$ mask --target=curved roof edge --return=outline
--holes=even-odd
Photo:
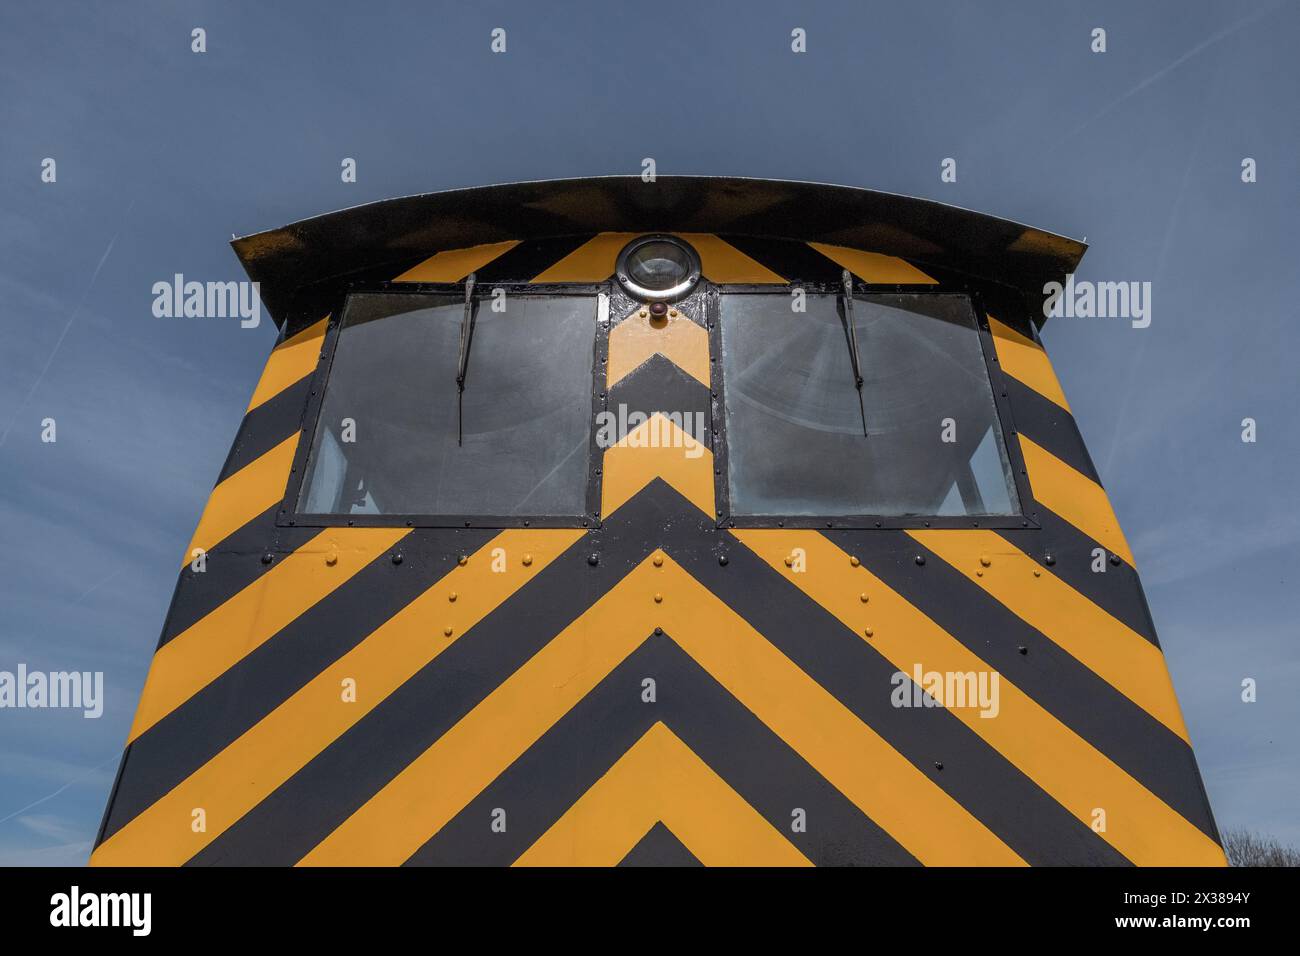
[[[637,176],[610,176],[481,186],[384,200],[329,213],[233,240],[231,244],[250,278],[260,283],[263,300],[279,322],[299,289],[421,259],[443,250],[499,241],[604,232],[680,231],[778,237],[826,243],[891,254],[1039,293],[1043,284],[1072,273],[1087,248],[1084,243],[1015,222],[933,201],[859,188],[801,182],[733,177],[661,176],[649,184]]]

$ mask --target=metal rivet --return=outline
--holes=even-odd
[[[868,627],[864,629],[864,635],[869,638],[873,636],[874,632],[872,628]]]
[[[1023,645],[1019,645],[1017,649],[1021,655],[1027,655],[1028,651],[1027,646]]]
[[[923,566],[926,560],[924,556],[919,554],[915,556],[915,564],[919,566]]]
[[[657,592],[654,596],[655,603],[662,603],[663,599],[663,595]]]
[[[1119,566],[1121,563],[1121,558],[1116,554],[1112,553],[1109,558],[1110,562],[1113,566]]]
[[[860,594],[859,599],[861,603],[868,603],[869,597],[865,592]]]
[[[448,600],[453,603],[457,600],[458,596],[457,592],[452,591],[448,595]]]
[[[449,626],[444,628],[443,632],[445,637],[450,637],[453,633],[453,629]]]
[[[338,558],[337,554],[333,553],[329,553],[325,559],[325,563],[329,566],[333,566],[337,564]]]
[[[662,555],[657,554],[653,557],[652,562],[655,567],[662,567],[664,559]]]
[[[786,567],[792,567],[793,563],[793,556],[786,556],[784,559],[784,563]]]
[[[1045,555],[1044,559],[1044,563],[1049,566],[1053,566],[1056,562],[1055,557],[1050,553]]]
[[[935,769],[940,771],[944,769],[943,763],[935,760],[934,765]]]
[[[270,565],[274,559],[274,555],[270,552],[265,552],[262,556],[261,560],[263,564]]]
[[[1037,578],[1037,577],[1041,577],[1041,570],[1037,568],[1036,567],[1033,571],[1033,575]]]
[[[468,562],[468,556],[462,554],[458,558],[458,562],[457,562],[459,566],[465,566]]]
[[[723,554],[718,556],[718,561],[719,565],[724,566],[728,565],[729,559],[727,555]]]
[[[533,562],[533,558],[531,554],[524,554],[522,560],[522,564],[525,566],[530,566]]]
[[[394,565],[400,565],[403,561],[403,555],[399,552],[392,555],[391,560]]]
[[[656,626],[654,630],[655,635],[662,635],[663,631],[661,627]]]
[[[859,567],[861,562],[859,558],[855,555],[849,557],[849,562],[852,567]]]
[[[983,570],[977,570],[976,573],[977,577],[983,578]]]
[[[594,566],[598,565],[599,561],[599,555],[596,553],[592,553],[588,555],[587,561],[589,565]]]
[[[980,564],[984,567],[988,567],[992,564],[990,558],[986,555],[981,555],[979,560]]]

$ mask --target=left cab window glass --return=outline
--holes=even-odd
[[[356,293],[346,303],[298,501],[298,513],[313,515],[403,515],[489,518],[576,517],[586,513],[592,409],[593,366],[597,321],[595,296],[523,294],[475,298],[463,392],[458,399],[457,372],[466,303],[456,294]]]

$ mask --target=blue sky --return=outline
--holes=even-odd
[[[243,278],[228,239],[340,207],[408,193],[525,179],[639,172],[642,157],[654,156],[660,173],[725,174],[827,181],[934,198],[1084,238],[1091,244],[1079,278],[1152,282],[1153,324],[1139,331],[1118,320],[1056,318],[1044,339],[1134,550],[1220,826],[1249,826],[1300,845],[1300,694],[1298,564],[1296,357],[1300,343],[1294,237],[1300,167],[1298,2],[997,3],[839,3],[367,3],[155,2],[89,3],[7,0],[0,13],[0,668],[104,670],[107,702],[99,721],[68,711],[0,711],[0,863],[81,863],[87,857],[185,548],[275,334],[270,322],[246,331],[234,320],[165,320],[151,315],[151,285],[178,272],[204,281]],[[507,54],[488,51],[492,28],[507,29]],[[358,182],[340,182],[341,158],[358,159]],[[1241,158],[1257,159],[1258,183],[1241,183]],[[808,53],[790,53],[792,28],[807,30]],[[957,158],[958,182],[940,182],[942,158]],[[1242,678],[1259,681],[1258,702],[1240,702]],[[206,28],[208,53],[190,52],[192,28]],[[56,158],[58,183],[40,182],[42,158]],[[1107,29],[1107,53],[1089,51],[1092,28]],[[1242,418],[1257,419],[1258,442],[1240,441]],[[45,417],[57,420],[58,442],[39,441]]]

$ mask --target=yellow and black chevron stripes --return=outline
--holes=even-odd
[[[674,235],[692,244],[699,254],[704,278],[717,283],[754,284],[783,284],[791,280],[837,282],[839,268],[847,268],[864,283],[886,285],[935,285],[936,280],[905,259],[891,255],[816,242],[804,243],[791,240],[768,240],[752,237],[680,232]],[[485,281],[527,281],[535,283],[585,283],[605,281],[614,275],[617,255],[627,243],[644,233],[611,232],[569,239],[537,240],[526,243],[513,240],[439,252],[395,277],[394,282],[458,282],[474,271]]]
[[[283,498],[297,447],[299,435],[296,431],[272,449],[219,483],[210,494],[199,523],[182,560],[182,565],[190,565],[198,549],[209,551],[257,516],[279,504]]]
[[[663,824],[697,860],[709,866],[808,866],[811,862],[662,723],[655,723],[634,745],[515,862],[520,866],[613,866],[622,861],[656,824]]]
[[[240,467],[223,477],[212,491],[181,565],[190,565],[196,548],[209,551],[259,515],[278,504],[283,498],[298,443],[302,396],[296,409],[289,408],[290,402],[275,402],[294,386],[308,378],[316,368],[329,319],[323,319],[275,346],[272,351],[250,401],[241,433],[246,433],[261,411],[273,402],[298,413],[275,421],[274,445]],[[232,457],[241,450],[238,438]]]
[[[916,530],[910,535],[1134,702],[1185,742],[1188,737],[1161,649],[1098,606],[996,533],[976,530]]]
[[[667,316],[660,322],[637,310],[612,328],[609,335],[606,385],[610,389],[656,354],[661,354],[707,388],[711,381],[708,334],[701,325],[681,313]]]
[[[1004,390],[1008,393],[1019,448],[1033,501],[1025,504],[1041,528],[1040,540],[1005,531],[1003,535],[1021,550],[1031,550],[1068,584],[1131,629],[1154,644],[1154,632],[1134,569],[1134,558],[1081,437],[1047,355],[1039,343],[990,315],[989,322]],[[1110,553],[1110,566],[1098,571],[1097,562],[1108,560],[1097,548]],[[1115,587],[1116,577],[1124,582]]]
[[[958,717],[1084,824],[1092,824],[1097,809],[1104,810],[1108,827],[1100,836],[1138,865],[1222,865],[1224,855],[1216,843],[1001,675],[1000,713],[993,719],[985,719],[970,707],[953,710]],[[992,668],[883,583],[878,577],[823,536],[793,531],[754,529],[734,531],[734,535],[866,641],[902,672],[980,673]],[[810,570],[800,573],[784,563],[797,548]]]
[[[1068,412],[1069,406],[1046,353],[1039,344],[990,315],[988,320],[1000,366],[1004,372]]]
[[[300,862],[307,865],[395,865],[404,862],[546,732],[659,627],[833,785],[919,859],[932,864],[1005,864],[1022,862],[1003,843],[781,653],[666,556],[646,560],[564,630],[348,818]]]
[[[248,411],[252,411],[312,373],[315,369],[323,344],[328,322],[328,316],[279,343],[274,347],[249,403]]]
[[[410,529],[376,529],[340,528],[325,530],[202,619],[158,648],[150,667],[128,740],[133,740],[241,660],[406,535]]]
[[[1068,446],[1078,449],[1084,460],[1073,465],[1045,447],[1046,443],[1056,444],[1053,423],[1041,417],[1029,414],[1028,401],[1016,403],[1023,413],[1017,416],[1021,449],[1034,499],[1132,567],[1134,560],[1109,501],[1084,451],[1069,413],[1069,407],[1046,353],[1039,344],[991,316],[989,322],[1000,366],[1005,374],[1061,410],[1064,415]]]
[[[498,605],[508,616],[493,625],[491,641],[474,630],[483,619],[476,613],[456,624],[470,629],[470,642],[452,641],[439,652],[437,626],[449,619],[443,609],[458,607],[493,579],[488,571],[482,581],[461,578],[459,601],[448,601],[450,581],[467,568],[489,566],[493,545],[502,545],[523,566],[518,547],[536,547],[536,536],[554,532],[520,531],[514,543],[496,538],[439,584],[306,685],[263,720],[111,836],[96,854],[95,863],[180,863],[198,854],[206,862],[247,861],[254,852],[280,853],[297,843],[289,819],[314,819],[320,814],[304,804],[315,801],[335,815],[353,802],[337,791],[349,779],[377,788],[361,797],[356,814],[340,819],[298,851],[307,863],[318,861],[352,829],[371,819],[372,825],[395,828],[399,845],[383,862],[403,862],[438,844],[444,826],[449,837],[473,831],[479,848],[462,861],[477,861],[486,847],[504,845],[487,838],[487,812],[467,817],[479,794],[517,771],[519,755],[547,745],[561,719],[592,695],[596,687],[658,627],[749,713],[788,747],[863,816],[855,826],[868,831],[875,823],[920,863],[1017,861],[1032,851],[1046,861],[1087,857],[1052,857],[1070,845],[1059,823],[1051,823],[1051,839],[1044,839],[1047,820],[1019,784],[975,752],[982,739],[977,721],[954,721],[947,711],[892,711],[886,706],[866,725],[857,707],[871,699],[877,707],[887,696],[888,681],[863,682],[838,656],[848,653],[866,661],[878,648],[849,630],[821,635],[821,628],[784,595],[764,582],[734,554],[731,571],[707,556],[692,557],[694,572],[688,575],[670,558],[655,551],[586,611],[581,611],[530,659],[507,667],[502,679],[482,685],[485,696],[453,724],[439,730],[440,713],[429,728],[429,750],[411,751],[410,730],[429,723],[429,701],[447,701],[447,691],[405,686],[414,666],[428,672],[443,654],[463,648],[491,661],[503,655],[498,642],[551,626],[534,609],[556,605],[557,588],[574,589],[572,599],[580,603],[583,588],[574,578],[585,565],[580,532],[568,532],[566,567],[557,567],[550,555],[532,555],[531,567],[543,562],[556,572]],[[663,536],[665,527],[677,527],[685,542],[712,524],[701,514],[695,527],[669,512],[660,514],[646,507],[667,500],[662,491],[644,491],[618,510],[606,531],[622,540],[631,535]],[[375,809],[389,785],[441,800],[448,782],[428,790],[430,779],[455,782],[436,829],[401,814],[402,805]],[[405,635],[410,656],[399,673],[377,682],[375,672],[357,664],[364,648],[380,663],[379,634],[389,634],[389,652],[397,653],[399,632]],[[730,592],[729,602],[742,601],[793,615],[788,623],[769,622],[780,639],[780,649],[717,597]],[[775,809],[762,799],[771,784],[750,780],[737,792],[779,829],[790,807],[809,803],[805,789]],[[899,757],[897,734],[914,732],[920,745],[954,764],[931,779],[916,769],[915,744],[902,743],[911,755]],[[747,750],[744,733],[729,728],[725,740],[716,743],[706,762],[732,790],[735,770],[719,755],[737,748]],[[519,859],[582,795],[574,792],[505,863]],[[350,714],[337,695],[344,674],[356,675],[358,691],[366,696]],[[1016,747],[997,737],[992,742],[1039,785],[1046,784]],[[1151,835],[1159,862],[1183,859],[1168,843],[1169,833],[1156,826]],[[663,664],[648,660],[632,675],[659,674],[667,694],[678,680]],[[400,685],[414,723],[405,731],[389,711]],[[452,675],[482,673],[463,657],[442,672],[446,689],[457,687]],[[976,733],[969,742],[944,743],[948,725],[933,723],[940,717]],[[255,815],[264,818],[258,828],[232,844],[221,836]],[[533,770],[546,776],[565,775],[573,760],[541,761]],[[1102,795],[1114,831],[1116,814],[1135,810],[1109,792]],[[975,758],[977,789],[963,789],[961,761]],[[205,810],[207,834],[191,834],[187,829],[194,808]],[[581,723],[586,753],[603,721]],[[1001,818],[1000,802],[1016,808],[991,835],[985,821]],[[411,763],[394,765],[391,776],[375,776],[374,769],[401,759],[405,751]],[[820,642],[827,645],[799,665],[787,654],[810,651]],[[1020,714],[1012,724],[1034,737],[1039,731]],[[368,729],[366,736],[343,747],[349,728]],[[1039,837],[1002,831],[1020,829],[1036,820]],[[680,829],[686,827],[666,804],[660,813]],[[846,616],[825,594],[817,596],[834,614]],[[877,847],[866,859],[890,860],[889,852]],[[881,738],[876,730],[878,719],[887,721],[889,738]],[[756,848],[748,863],[773,862]],[[314,774],[303,774],[329,753],[331,759]],[[708,698],[707,691],[690,689],[691,702]],[[1124,854],[1135,862],[1146,862],[1131,845]],[[592,832],[593,846],[616,846]],[[636,685],[619,697],[636,703]],[[1026,847],[1020,854],[1007,847],[1012,838]],[[693,847],[698,856],[716,859],[707,848]],[[1001,849],[991,855],[976,852],[981,845]],[[351,773],[338,761],[351,753]],[[815,680],[811,675],[826,664],[831,668]],[[785,576],[784,563],[768,572]],[[518,811],[519,799],[502,801]],[[845,709],[845,700],[857,700],[853,710]],[[672,717],[667,727],[681,737]],[[815,538],[810,532],[779,532]],[[836,697],[827,688],[842,684]],[[931,834],[942,846],[926,844]],[[377,861],[365,856],[348,862]]]
[[[658,412],[604,452],[601,514],[608,517],[657,477],[674,488],[706,515],[715,515],[713,454],[693,437],[684,433],[677,425]]]
[[[1100,485],[1047,451],[1023,433],[1019,437],[1030,484],[1035,500],[1058,515],[1074,527],[1132,566],[1135,562],[1104,489]]]
[[[718,528],[713,435],[686,434],[664,409],[709,419],[713,378],[704,320],[684,313],[656,325],[637,310],[614,322],[606,347],[607,400],[647,414],[603,451],[598,529],[300,528],[276,525],[328,321],[322,320],[278,345],[271,356],[192,544],[208,551],[208,573],[185,568],[132,728],[126,758],[92,862],[101,865],[490,863],[532,865],[693,861],[729,865],[883,864],[1220,864],[1224,862],[1171,685],[1124,541],[1045,354],[1035,340],[992,318],[990,328],[1032,496],[1036,527],[990,531],[729,531]],[[681,234],[700,251],[706,277],[717,282],[837,281],[842,267],[871,285],[936,284],[913,263],[880,253],[749,237]],[[630,233],[497,243],[440,252],[396,277],[397,282],[456,282],[475,271],[485,281],[604,282]],[[919,664],[926,670],[1000,673],[999,715],[989,720],[962,706],[899,709],[891,703],[892,677]],[[1102,574],[1089,569],[1094,546],[1112,553]],[[784,564],[793,548],[803,549],[806,572]],[[642,698],[647,677],[657,682],[658,699]],[[509,828],[490,829],[499,809]]]
[[[167,794],[98,846],[90,861],[97,865],[178,865],[187,861],[370,711],[415,672],[439,655],[582,535],[576,530],[505,531],[409,604]],[[191,826],[193,809],[203,809],[205,827],[197,831]],[[342,691],[355,687],[356,698],[348,701]]]

